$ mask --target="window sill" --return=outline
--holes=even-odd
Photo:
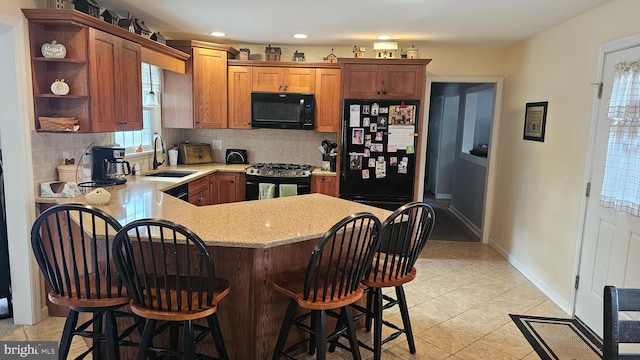
[[[144,150],[141,152],[137,152],[125,153],[125,159],[128,158],[135,158],[149,156],[153,155],[153,150]]]

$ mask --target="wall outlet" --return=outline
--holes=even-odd
[[[222,149],[222,141],[220,140],[212,140],[212,148],[215,149]]]

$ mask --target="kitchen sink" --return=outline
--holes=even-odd
[[[161,171],[159,172],[146,174],[145,176],[154,177],[160,177],[177,178],[181,178],[192,174],[196,172],[190,171]]]

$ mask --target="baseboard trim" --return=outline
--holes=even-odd
[[[477,236],[481,239],[481,230],[453,206],[449,206],[448,210],[459,220]]]

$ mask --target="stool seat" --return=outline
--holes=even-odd
[[[364,286],[359,286],[352,292],[344,296],[338,296],[332,297],[324,291],[326,289],[319,289],[318,298],[323,300],[318,300],[314,301],[305,299],[304,290],[305,279],[306,273],[289,273],[277,277],[272,280],[272,284],[275,290],[293,299],[300,307],[311,310],[323,310],[336,309],[353,303],[359,300],[362,296],[364,292]]]
[[[296,350],[308,343],[308,352],[312,355],[317,351],[316,360],[326,360],[327,345],[334,342],[343,334],[349,338],[349,347],[340,345],[351,352],[353,358],[359,360],[360,356],[350,305],[359,300],[363,296],[364,288],[361,282],[365,272],[371,265],[372,257],[379,244],[380,221],[371,213],[357,213],[342,219],[326,232],[313,250],[306,270],[290,271],[272,279],[274,289],[290,298],[273,354],[273,360],[283,357],[290,359]],[[308,334],[307,338],[285,349],[290,329],[294,326]],[[338,325],[333,333],[327,335],[327,316],[338,317]],[[304,310],[302,315],[297,315],[298,307]],[[310,325],[306,324],[306,319],[310,319]]]
[[[228,359],[217,316],[218,303],[230,292],[230,281],[215,277],[215,268],[213,258],[206,245],[198,235],[183,226],[167,220],[150,218],[133,221],[125,226],[115,235],[113,249],[114,262],[131,298],[130,307],[132,312],[146,320],[137,356],[138,360],[153,358],[177,357],[188,359],[213,358],[208,354],[196,353],[196,346],[211,333],[218,359]],[[153,344],[153,339],[166,330],[170,331],[168,344]],[[206,325],[200,323],[196,325],[194,320],[206,320]],[[180,329],[182,330],[182,341],[178,340]]]

